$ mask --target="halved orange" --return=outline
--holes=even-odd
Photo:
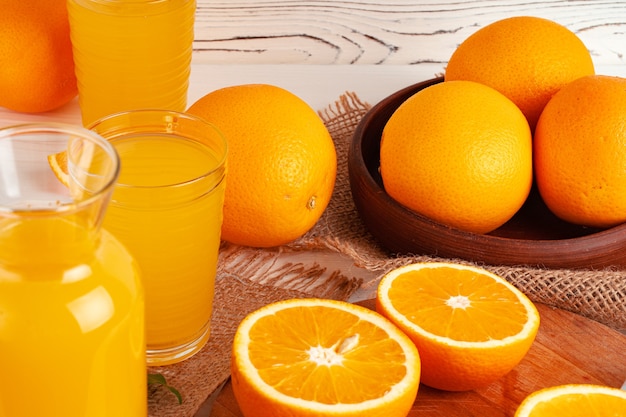
[[[393,322],[409,336],[417,346],[422,362],[421,382],[429,386],[443,390],[458,391],[470,390],[487,385],[503,376],[516,366],[527,353],[536,336],[540,320],[539,313],[533,304],[525,295],[504,279],[482,268],[452,263],[434,262],[411,264],[392,270],[381,279],[377,291],[376,309]]]
[[[622,417],[626,416],[626,391],[601,385],[581,384],[571,384],[545,388],[531,394],[519,405],[514,417],[548,417],[557,416],[580,417]]]
[[[231,367],[233,392],[244,416],[292,417],[337,416],[399,417],[407,415],[416,398],[420,375],[420,359],[417,351],[410,339],[385,318],[372,310],[346,302],[320,299],[293,299],[270,304],[248,315],[240,324],[235,334]]]

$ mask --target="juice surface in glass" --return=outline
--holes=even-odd
[[[196,4],[195,0],[68,0],[68,12],[83,124],[86,126],[97,119],[115,112],[143,108],[156,108],[183,111],[186,106],[194,30],[194,23]]]
[[[120,156],[122,168],[103,226],[121,240],[139,264],[146,296],[146,322],[148,363],[160,365],[179,361],[200,349],[208,339],[221,230],[224,187],[223,155],[219,155],[206,146],[178,136],[164,135],[128,134],[120,138],[110,139]]]
[[[0,417],[62,416],[67,417],[116,416],[147,416],[147,411],[143,297],[140,291],[136,265],[125,249],[106,232],[98,232],[99,238],[94,239],[94,234],[66,218],[28,216],[21,220],[0,218]]]

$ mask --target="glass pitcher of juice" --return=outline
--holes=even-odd
[[[147,394],[143,289],[140,282],[136,263],[120,243],[100,227],[119,169],[119,159],[113,147],[98,135],[83,128],[56,124],[31,124],[0,129],[0,417],[29,417],[41,415],[70,417],[111,416],[147,416]]]
[[[67,4],[82,120],[85,126],[102,117],[116,112],[144,108],[155,108],[182,111],[186,108],[193,42],[196,0],[68,0]]]

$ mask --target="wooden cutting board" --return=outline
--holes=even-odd
[[[601,324],[578,315],[541,304],[536,304],[541,316],[541,325],[536,339],[528,354],[520,364],[501,380],[479,390],[464,392],[447,392],[434,389],[421,385],[415,402],[409,415],[411,417],[438,416],[455,417],[512,417],[521,401],[530,393],[544,387],[572,383],[589,383],[620,387],[626,378],[626,335]],[[232,392],[231,386],[228,382],[214,403],[210,417],[242,417]],[[373,299],[359,303],[373,309]]]

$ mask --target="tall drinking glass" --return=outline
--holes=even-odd
[[[143,293],[136,263],[124,247],[100,226],[119,170],[119,161],[113,147],[98,135],[83,128],[53,124],[33,124],[0,129],[0,417],[27,417],[48,415],[69,417],[112,416],[147,416],[147,407]],[[47,157],[60,154],[67,158],[67,172],[59,171],[56,178]]]
[[[186,107],[192,49],[196,0],[67,0],[68,13],[83,124],[87,125],[104,116],[115,112],[143,108],[158,108],[183,111]]]
[[[208,339],[221,230],[225,172],[226,142],[218,130],[200,118],[182,113],[158,110],[140,110],[109,115],[89,127],[110,141],[119,153],[122,166],[120,177],[116,185],[104,227],[123,242],[139,263],[146,295],[147,358],[149,365],[163,365],[181,361],[199,351]]]

